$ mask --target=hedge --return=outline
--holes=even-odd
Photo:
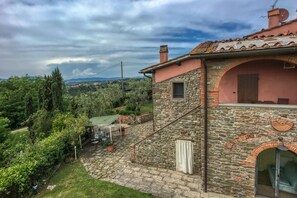
[[[60,162],[63,157],[64,153],[68,146],[67,141],[67,137],[62,133],[53,133],[48,137],[37,143],[35,145],[24,151],[24,154],[14,159],[10,167],[0,169],[0,197],[25,197],[29,195],[33,190],[33,186],[41,182],[42,179],[51,172],[53,167]]]

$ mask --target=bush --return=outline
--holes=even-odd
[[[28,148],[24,153],[24,154],[16,158],[12,163],[10,167],[0,169],[0,197],[24,197],[29,194],[33,191],[32,187],[47,175],[51,172],[52,168],[63,158],[65,149],[67,144],[65,144],[67,137],[62,133],[54,133],[47,138],[39,142],[33,147]]]
[[[103,142],[103,146],[106,147],[110,146],[114,144],[114,142],[110,140],[107,140]]]
[[[46,138],[39,141],[33,145],[25,148],[22,155],[18,155],[9,163],[9,167],[0,169],[0,197],[26,197],[33,193],[36,189],[32,188],[43,181],[42,180],[50,174],[55,166],[59,163],[73,146],[78,142],[77,140],[80,135],[84,135],[85,131],[85,127],[88,123],[88,118],[84,116],[80,116],[79,118],[75,118],[72,116],[67,114],[65,115],[58,115],[54,121],[54,132]]]
[[[3,143],[7,138],[9,132],[9,128],[8,127],[10,122],[8,118],[2,117],[0,117],[0,143]]]

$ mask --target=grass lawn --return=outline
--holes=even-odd
[[[153,107],[152,103],[147,103],[143,105],[140,107],[140,113],[142,114],[147,113],[151,113],[153,111]],[[117,111],[125,111],[126,107],[127,106],[120,106],[122,107],[118,107],[113,110]]]
[[[128,188],[107,182],[95,179],[88,175],[82,164],[79,162],[76,162],[64,165],[60,169],[49,181],[49,185],[57,185],[52,191],[45,189],[34,198],[123,198],[127,197],[140,198],[152,197],[151,195],[147,194]]]
[[[153,109],[152,104],[153,103],[146,103],[148,104],[143,104],[145,105],[141,106],[140,110],[141,114],[145,113],[149,113],[152,112],[152,107]]]

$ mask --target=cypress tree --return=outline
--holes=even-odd
[[[34,112],[33,99],[30,93],[28,93],[27,95],[26,93],[25,100],[25,115],[26,119],[28,119],[30,115],[31,116]]]
[[[63,103],[63,79],[61,74],[58,68],[56,68],[52,73],[51,77],[52,79],[51,89],[52,99],[53,108],[54,110],[58,110],[62,111],[64,110]]]
[[[52,91],[51,87],[52,81],[51,76],[45,76],[42,85],[39,90],[39,109],[44,109],[50,112],[52,112],[53,108],[52,95]]]

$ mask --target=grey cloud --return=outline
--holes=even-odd
[[[158,45],[163,44],[168,44],[171,58],[187,53],[198,44],[206,40],[217,40],[242,36],[261,29],[267,27],[267,18],[261,18],[267,11],[273,2],[253,0],[246,1],[230,0],[218,0],[214,1],[202,0],[198,1],[192,0],[166,0],[162,1],[152,0],[130,0],[116,1],[102,0],[98,1],[86,0],[3,0],[0,4],[0,16],[2,20],[0,24],[0,77],[7,77],[11,75],[23,75],[27,73],[31,75],[39,74],[49,74],[54,67],[59,66],[63,74],[69,78],[73,76],[73,70],[77,69],[75,74],[114,76],[119,76],[118,67],[121,60],[126,66],[125,74],[129,76],[136,76],[141,68],[154,64],[158,61]],[[278,5],[290,9],[291,20],[295,14],[297,0],[281,0]],[[80,58],[88,60],[83,62],[76,61]],[[61,59],[56,63],[48,63]]]

